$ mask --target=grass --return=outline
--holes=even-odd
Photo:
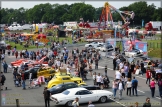
[[[150,57],[162,58],[162,41],[160,40],[147,40],[148,46],[148,51],[151,50],[153,50],[149,52],[148,55]]]
[[[6,43],[11,45],[13,49],[14,45],[15,46],[17,47],[17,51],[18,50],[31,49],[35,49],[37,47],[34,45],[29,45],[29,47],[28,48],[24,48],[24,45],[16,44],[13,42],[6,41]],[[42,48],[44,46],[39,46],[39,48]]]

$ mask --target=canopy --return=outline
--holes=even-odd
[[[37,37],[37,39],[43,38],[46,39],[46,35],[44,34],[39,34]]]
[[[56,25],[54,26],[52,27],[54,28],[58,28],[60,27]]]

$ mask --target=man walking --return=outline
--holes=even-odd
[[[136,94],[136,96],[138,96],[137,91],[138,81],[139,80],[135,79],[135,77],[133,77],[132,84],[132,92],[134,96],[134,90]]]
[[[46,107],[50,107],[50,98],[51,94],[49,90],[48,91],[46,86],[44,89],[43,95],[44,93],[45,106]]]

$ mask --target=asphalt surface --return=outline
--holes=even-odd
[[[19,99],[20,105],[20,107],[27,106],[33,106],[31,107],[37,106],[42,107],[44,106],[43,91],[45,85],[42,85],[42,87],[38,87],[31,89],[22,90],[22,87],[15,87],[13,80],[12,70],[10,69],[8,69],[8,73],[5,74],[6,78],[5,87],[9,88],[6,90],[1,91],[1,101],[3,104],[1,103],[1,106],[16,106],[16,99]],[[99,102],[94,103],[96,107],[111,107],[115,106],[120,107],[126,107],[132,105],[134,105],[135,102],[138,102],[141,107],[145,101],[147,97],[150,97],[152,105],[152,107],[158,106],[161,107],[162,105],[162,101],[158,96],[159,94],[158,87],[156,87],[155,96],[156,96],[155,98],[151,98],[151,92],[148,86],[145,81],[146,81],[145,75],[143,76],[136,76],[136,80],[137,78],[139,82],[138,91],[138,96],[126,96],[126,91],[123,92],[123,96],[122,100],[119,101],[118,96],[118,91],[117,93],[117,97],[114,101],[114,99],[107,99],[109,100],[105,103],[97,103]],[[93,72],[102,73],[100,74],[104,75],[104,66],[107,65],[108,67],[108,75],[111,81],[112,80],[113,80],[115,75],[115,71],[112,70],[113,66],[112,65],[112,60],[111,58],[107,58],[105,57],[105,53],[101,52],[102,58],[99,62],[99,69],[97,70],[93,70]],[[5,59],[8,64],[11,62],[16,60],[17,59],[13,56],[7,56],[7,54]],[[91,78],[89,73],[87,77],[89,79],[85,81],[88,85],[92,85],[93,84],[92,77]],[[80,46],[74,47],[71,46],[66,48],[70,50],[73,48],[78,48],[80,49],[84,47],[85,46]],[[56,106],[54,102],[51,101],[51,107],[65,107],[63,106]],[[81,104],[80,107],[87,107],[87,104]],[[111,83],[110,84],[110,88],[106,90],[108,90],[112,92]],[[26,82],[27,88],[29,84],[29,83],[28,79]]]

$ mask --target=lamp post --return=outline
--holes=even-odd
[[[134,20],[133,22],[133,29],[134,27]]]

